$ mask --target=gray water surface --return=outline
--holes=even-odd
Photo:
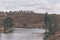
[[[4,34],[6,33],[0,33],[0,40],[43,40],[44,34],[42,34],[46,31],[43,29],[33,29],[21,28],[15,28],[15,29],[13,33]]]

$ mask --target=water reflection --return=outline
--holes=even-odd
[[[12,33],[8,33],[10,34],[5,34],[5,35],[7,39],[8,40],[12,40],[10,39],[14,37],[13,36]]]
[[[16,30],[12,33],[4,34],[6,33],[0,33],[0,40],[43,40],[43,35],[44,37],[43,33],[46,31],[43,29],[28,29],[20,28],[16,28]]]
[[[0,40],[1,38],[1,33],[0,35]]]

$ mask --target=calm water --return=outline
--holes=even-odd
[[[43,29],[33,29],[21,28],[16,28],[13,33],[3,34],[5,33],[0,33],[0,40],[43,40],[44,34],[42,34],[46,31]]]

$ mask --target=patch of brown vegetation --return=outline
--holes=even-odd
[[[44,17],[45,15],[41,13],[37,13],[31,12],[32,13],[28,12],[0,12],[0,17],[1,21],[0,19],[0,24],[3,25],[3,22],[6,17],[11,17],[14,21],[15,27],[23,27],[25,23],[27,26],[27,27],[31,27],[36,26],[34,27],[39,26],[40,27],[44,26]]]

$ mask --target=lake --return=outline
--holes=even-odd
[[[25,28],[14,28],[16,29],[12,32],[14,33],[0,33],[0,40],[43,40],[45,29],[37,29]]]

